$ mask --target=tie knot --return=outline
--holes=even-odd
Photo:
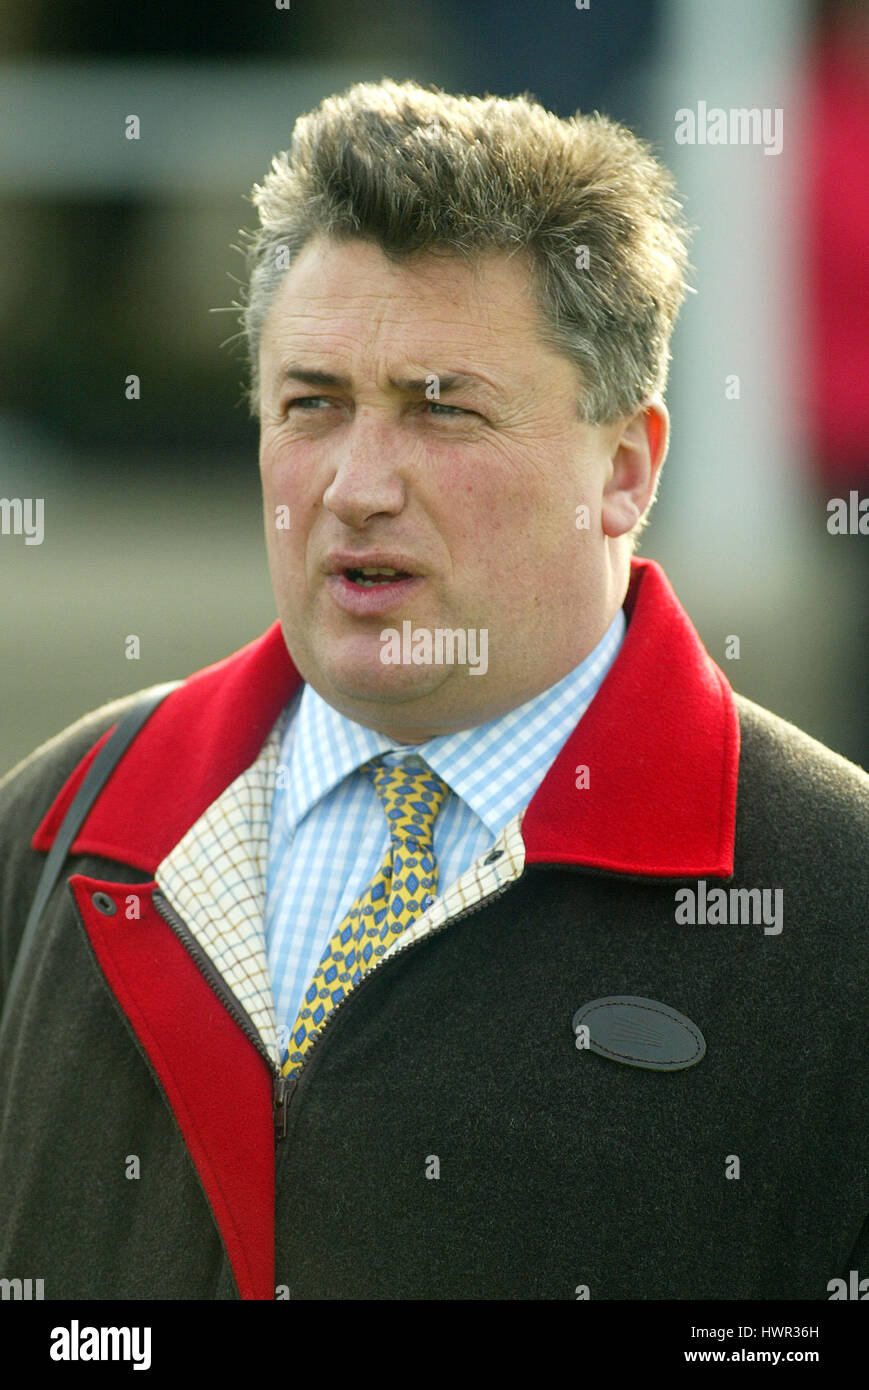
[[[375,760],[362,765],[361,770],[371,781],[384,809],[392,839],[431,841],[434,822],[449,792],[449,788],[442,778],[430,767],[410,768],[404,765],[387,766]]]

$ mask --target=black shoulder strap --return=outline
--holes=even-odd
[[[172,682],[150,689],[123,715],[113,733],[100,750],[73,799],[62,822],[43,868],[27,919],[14,966],[6,999],[8,1005],[16,988],[24,963],[46,905],[59,876],[70,848],[85,818],[118,762],[152,713],[171,691],[177,688],[180,682]]]

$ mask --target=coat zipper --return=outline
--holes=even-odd
[[[286,1097],[287,1081],[263,1044],[259,1032],[247,1011],[229,988],[221,974],[196,939],[187,925],[174,910],[161,892],[154,892],[152,899],[155,908],[191,957],[209,986],[227,1011],[269,1067],[273,1080],[273,1114],[276,1139],[284,1138],[286,1131]]]
[[[160,892],[154,892],[152,900],[157,911],[191,956],[204,978],[227,1011],[266,1062],[273,1077],[273,1113],[276,1141],[286,1138],[289,1109],[303,1073],[339,1011],[349,1000],[354,998],[381,966],[428,940],[456,922],[466,918],[505,894],[516,880],[512,880],[430,930],[422,937],[399,948],[386,959],[379,959],[359,981],[330,1012],[311,1045],[303,1061],[291,1076],[284,1076],[262,1043],[258,1030],[247,1012],[226,984],[222,976],[187,926]]]
[[[511,881],[434,927],[422,937],[407,943],[391,953],[388,959],[384,958],[377,961],[360,980],[335,1006],[327,1017],[298,1068],[292,1076],[282,1078],[287,1084],[285,1099],[284,1130],[282,1137],[286,1135],[286,1120],[292,1100],[295,1096],[302,1073],[309,1065],[312,1056],[319,1047],[336,1016],[348,1001],[356,997],[377,970],[402,954],[425,942],[456,922],[469,916],[506,893],[515,880]]]

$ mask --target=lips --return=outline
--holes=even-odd
[[[413,577],[409,572],[397,570],[391,567],[367,567],[363,568],[349,567],[343,572],[351,582],[364,587],[372,587]]]
[[[335,604],[346,613],[359,617],[380,617],[392,610],[399,609],[425,581],[417,560],[407,553],[395,551],[346,551],[336,550],[329,553],[324,567],[326,571],[325,587]]]
[[[368,571],[379,571],[388,570],[402,577],[415,577],[420,573],[418,564],[413,557],[401,552],[373,551],[368,552],[335,550],[327,556],[324,568],[328,574],[358,575]]]
[[[417,588],[425,582],[421,576],[406,573],[392,578],[386,576],[379,582],[364,584],[355,581],[347,573],[343,572],[326,575],[326,588],[336,605],[345,612],[360,617],[381,617],[391,610],[403,607]]]

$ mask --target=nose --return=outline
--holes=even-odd
[[[396,427],[360,408],[346,429],[341,440],[335,444],[334,473],[323,495],[323,505],[348,527],[360,527],[378,514],[397,515],[406,504],[406,487],[401,472],[401,445]]]

